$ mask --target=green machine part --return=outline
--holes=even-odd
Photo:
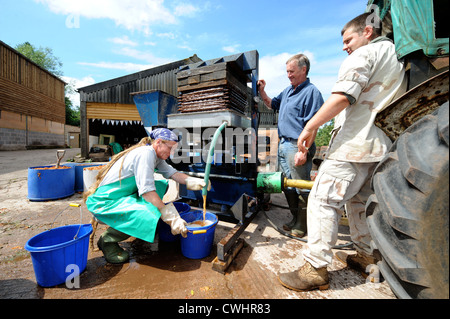
[[[257,189],[259,192],[270,193],[280,193],[287,187],[293,187],[303,189],[311,189],[314,183],[313,181],[301,180],[287,179],[282,172],[273,172],[269,173],[258,173],[257,178]]]
[[[270,173],[258,173],[257,178],[257,190],[261,192],[268,193],[281,193],[283,188],[283,183],[284,177],[282,172],[272,172]]]
[[[445,57],[449,57],[449,39],[448,34],[446,12],[448,12],[448,0],[404,0],[400,1],[386,0],[369,0],[367,5],[366,12],[371,12],[371,10],[378,10],[379,17],[382,21],[390,10],[392,24],[392,29],[398,60],[412,53],[421,50],[427,56],[431,58]]]

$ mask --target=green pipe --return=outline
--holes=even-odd
[[[216,131],[213,137],[210,148],[209,152],[205,169],[205,173],[204,180],[206,185],[205,186],[202,190],[202,194],[203,196],[207,194],[207,188],[209,184],[209,177],[212,160],[214,153],[215,147],[217,140],[220,135],[222,130],[229,124],[225,120],[222,124]]]
[[[303,189],[312,189],[314,181],[287,179],[282,172],[270,172],[268,173],[258,173],[257,178],[257,190],[266,193],[280,193],[288,187],[291,187]]]
[[[284,174],[280,172],[272,172],[268,173],[258,173],[257,178],[257,190],[266,193],[281,193],[282,191],[283,184]]]

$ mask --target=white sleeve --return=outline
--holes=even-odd
[[[145,151],[137,153],[134,159],[133,168],[139,195],[140,196],[145,193],[156,190],[154,179],[154,172],[155,168],[156,156],[153,151]]]
[[[167,179],[172,178],[170,177],[178,171],[170,165],[164,160],[160,160],[156,167],[157,168],[157,172],[161,174]]]

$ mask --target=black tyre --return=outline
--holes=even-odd
[[[381,254],[382,260],[379,265],[382,274],[398,298],[449,298],[449,150],[449,105],[448,101],[432,114],[426,116],[405,130],[395,142],[386,158],[377,166],[372,181],[374,193],[369,199],[366,206],[367,220],[374,246]]]

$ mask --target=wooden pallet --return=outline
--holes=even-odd
[[[246,85],[247,80],[246,76],[230,63],[224,62],[215,64],[182,71],[177,74],[178,91],[180,92],[179,101],[179,110],[181,113],[192,112],[197,112],[209,110],[225,109],[230,108],[244,114],[248,104],[247,99],[248,93],[248,89]]]

